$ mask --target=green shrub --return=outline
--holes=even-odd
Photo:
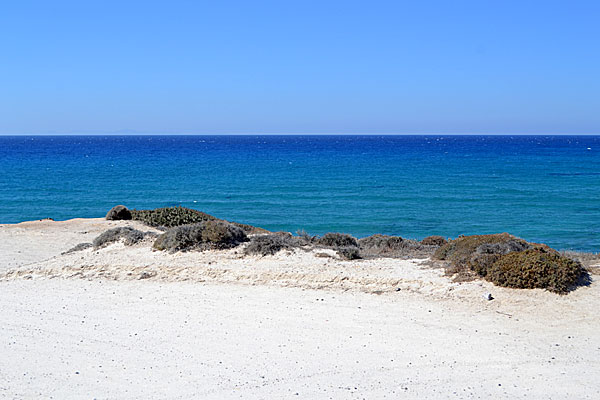
[[[405,239],[401,237],[377,234],[371,236],[359,239],[358,242],[361,252],[364,256],[377,257],[390,257],[401,258],[424,257],[431,255],[432,251],[431,248],[411,239]]]
[[[258,234],[269,233],[267,230],[257,227],[251,225],[234,222],[225,221],[203,212],[193,209],[178,206],[176,207],[168,207],[149,210],[131,210],[133,220],[141,221],[147,225],[154,227],[169,228],[177,226],[188,225],[208,221],[223,221],[234,225],[240,228],[248,234]]]
[[[584,272],[581,263],[560,255],[557,251],[548,251],[542,248],[536,248],[518,252],[513,252],[499,256],[497,260],[487,270],[486,279],[500,286],[515,288],[523,288],[527,289],[540,288],[549,290],[558,293],[567,293],[569,289],[575,286]]]
[[[345,247],[337,247],[336,252],[340,258],[347,260],[350,260],[361,259],[360,252],[359,248],[354,246],[349,246]]]
[[[421,244],[428,246],[441,246],[445,245],[448,241],[443,237],[442,236],[432,235],[434,236],[429,236],[425,238],[421,241]]]
[[[141,221],[147,225],[154,227],[164,227],[168,228],[177,226],[186,225],[207,221],[218,220],[215,217],[197,210],[181,207],[168,207],[164,208],[159,208],[151,210],[132,210],[131,212],[133,220]]]
[[[171,228],[164,233],[158,236],[154,244],[154,248],[161,250],[168,250],[172,252],[179,251],[185,251],[195,249],[199,250],[216,249],[225,249],[234,247],[248,240],[244,231],[239,227],[223,221],[205,221],[195,224],[178,226]]]
[[[126,245],[134,245],[140,242],[149,236],[155,236],[156,234],[149,232],[144,232],[128,227],[119,227],[110,229],[104,232],[94,239],[92,245],[97,248],[104,247],[112,243],[123,240]]]
[[[122,205],[118,205],[109,210],[105,217],[106,220],[131,220],[132,218],[132,214],[128,208]]]
[[[321,237],[316,239],[317,244],[328,247],[336,248],[339,247],[358,247],[358,243],[357,239],[348,234],[336,233],[327,233]]]

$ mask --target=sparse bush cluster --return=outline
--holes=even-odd
[[[131,212],[133,220],[141,221],[147,225],[154,227],[164,227],[168,228],[178,226],[193,224],[200,222],[218,220],[215,217],[197,210],[181,207],[168,207],[149,210],[132,210]]]
[[[411,258],[416,257],[427,257],[433,252],[433,248],[422,244],[417,241],[396,236],[390,236],[377,234],[364,238],[358,240],[361,252],[364,256],[375,257]]]
[[[360,252],[358,245],[358,240],[352,236],[347,234],[329,232],[321,237],[311,237],[307,235],[304,235],[304,240],[310,240],[311,242],[324,247],[335,249],[339,257],[346,260],[353,260],[362,258]]]
[[[474,256],[486,254],[505,254],[511,251],[520,251],[528,249],[530,246],[525,240],[515,237],[507,233],[483,235],[462,236],[449,242],[435,251],[434,257],[443,260],[447,260],[457,265],[468,266],[472,263]]]
[[[104,247],[112,243],[123,240],[124,244],[129,246],[134,245],[142,241],[147,237],[154,237],[157,235],[152,232],[144,232],[128,227],[118,227],[105,231],[93,240],[92,245],[96,248]]]
[[[158,236],[154,244],[154,248],[161,250],[167,250],[173,252],[178,251],[218,249],[225,249],[234,247],[248,240],[244,230],[225,221],[211,220],[194,224],[178,226],[171,228],[164,233]]]
[[[154,248],[159,250],[178,251],[234,248],[244,242],[251,241],[244,250],[245,254],[266,256],[275,254],[280,251],[308,246],[333,249],[341,259],[352,260],[368,257],[418,258],[431,256],[448,262],[448,271],[466,276],[480,276],[500,286],[516,288],[542,288],[559,293],[566,293],[588,274],[580,261],[590,263],[596,262],[598,255],[577,254],[576,261],[566,253],[561,254],[545,245],[530,243],[507,233],[488,235],[462,236],[449,242],[443,236],[429,236],[419,242],[397,236],[373,235],[359,240],[348,234],[330,232],[320,237],[308,235],[305,231],[299,231],[297,237],[287,233],[271,233],[255,226],[221,220],[200,211],[182,207],[170,207],[151,210],[129,210],[120,204],[106,214],[106,220],[138,220],[150,226],[169,229],[155,239]],[[133,245],[142,241],[149,236],[158,236],[154,233],[141,231],[128,227],[118,227],[104,232],[91,243],[82,243],[67,252],[79,251],[92,246],[98,248],[121,240],[127,245]],[[249,239],[247,235],[256,235]]]
[[[335,249],[340,257],[346,259],[356,259],[366,257],[420,258],[429,257],[445,239],[441,237],[432,237],[424,243],[409,239],[405,239],[398,236],[391,236],[378,234],[363,238],[357,239],[348,234],[334,233],[328,233],[320,237],[312,237],[302,231],[304,240],[318,245]]]
[[[455,272],[467,269],[486,279],[500,286],[516,288],[542,288],[558,293],[567,293],[585,274],[585,270],[580,263],[562,255],[547,246],[531,243],[503,232],[503,234],[463,236],[449,242],[437,250],[433,257],[449,261]]]
[[[142,222],[152,227],[167,228],[198,223],[206,221],[224,221],[239,227],[248,234],[254,234],[267,233],[269,232],[261,228],[246,224],[221,220],[209,214],[193,209],[178,206],[176,207],[168,207],[149,210],[131,210],[132,219]]]
[[[290,250],[297,247],[299,247],[303,244],[299,238],[295,238],[290,235],[275,233],[276,234],[261,235],[252,237],[248,246],[244,250],[245,254],[266,256],[275,254],[282,250]]]

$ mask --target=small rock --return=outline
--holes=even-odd
[[[150,278],[156,275],[155,273],[150,273],[145,271],[143,272],[142,272],[138,278],[139,280],[146,279]]]

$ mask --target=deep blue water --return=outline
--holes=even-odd
[[[335,230],[360,236],[376,233],[394,234],[419,239],[433,233],[451,237],[461,234],[509,232],[529,240],[543,242],[560,249],[600,251],[600,136],[112,136],[0,137],[0,224],[44,218],[102,217],[113,205],[124,204],[132,208],[151,208],[174,205],[196,208],[219,217],[261,226],[271,230],[295,231],[302,228],[313,235]]]

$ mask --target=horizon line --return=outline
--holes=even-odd
[[[136,133],[122,133],[114,132],[112,133],[34,133],[12,134],[0,133],[0,137],[14,137],[21,136],[25,137],[38,136],[600,136],[600,133],[483,133],[419,133]]]

